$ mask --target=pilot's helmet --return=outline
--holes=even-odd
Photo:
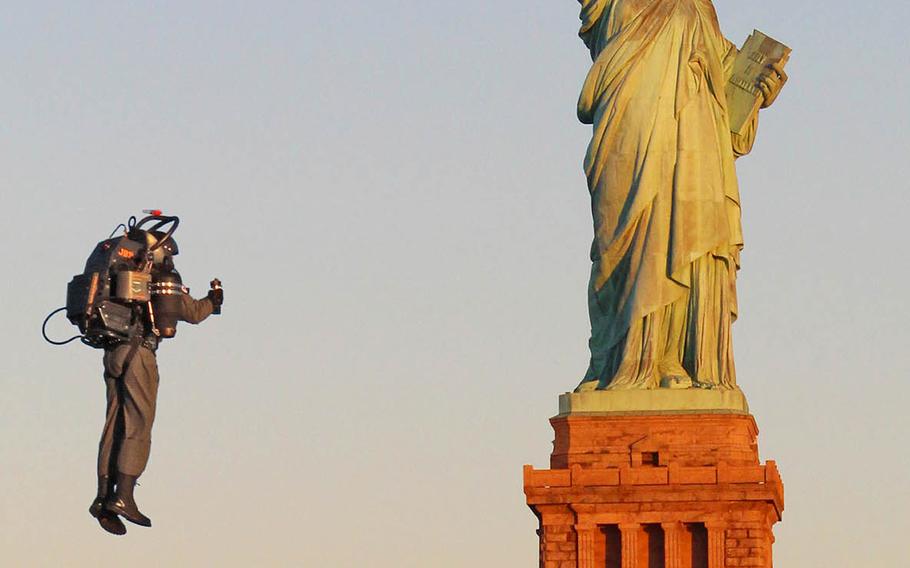
[[[153,251],[153,263],[157,265],[166,264],[173,264],[169,257],[176,256],[179,252],[178,243],[171,237],[166,239],[162,245]],[[156,230],[146,233],[146,238],[147,246],[150,250],[156,244],[166,237],[166,233]]]

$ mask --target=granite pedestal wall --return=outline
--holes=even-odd
[[[643,397],[667,398],[662,402],[608,391],[561,396],[560,414],[550,420],[556,434],[548,470],[524,467],[524,488],[528,504],[539,520],[540,560],[541,568],[730,568],[746,566],[768,568],[772,567],[772,526],[781,519],[783,508],[783,485],[774,461],[759,462],[757,441],[758,429],[740,392],[693,391],[675,399],[673,391],[652,391]],[[656,404],[664,410],[647,410]]]

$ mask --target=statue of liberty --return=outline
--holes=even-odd
[[[743,243],[739,195],[734,160],[750,152],[757,130],[758,112],[740,133],[731,133],[725,89],[739,50],[722,35],[711,0],[581,0],[581,36],[594,60],[578,101],[578,119],[594,128],[584,164],[592,202],[594,229],[589,297],[591,363],[578,391],[614,389],[691,388],[737,389],[730,328],[737,315],[736,278]],[[787,79],[781,64],[772,64],[761,75],[756,85],[764,108],[773,103]]]

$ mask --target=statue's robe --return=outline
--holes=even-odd
[[[590,367],[579,389],[654,388],[660,385],[662,362],[676,359],[696,383],[723,388],[736,388],[729,328],[737,314],[735,276],[743,243],[739,194],[733,160],[750,151],[757,126],[757,116],[742,135],[730,134],[724,89],[737,53],[736,47],[722,36],[711,0],[582,0],[582,36],[594,59],[578,103],[578,119],[594,127],[585,163],[595,228],[589,298],[592,329]]]

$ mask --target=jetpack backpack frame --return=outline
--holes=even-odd
[[[179,252],[172,236],[179,225],[179,217],[162,215],[160,211],[148,211],[149,215],[138,221],[132,216],[126,225],[120,224],[108,239],[98,243],[89,257],[82,274],[75,275],[67,286],[67,305],[50,313],[44,321],[41,332],[45,340],[55,345],[62,345],[78,339],[84,344],[94,348],[101,348],[153,334],[158,338],[169,338],[175,336],[179,307],[180,295],[188,293],[170,258]],[[79,329],[80,334],[63,341],[53,341],[46,334],[46,325],[52,316],[64,310],[69,321]],[[112,237],[121,226],[125,230],[121,236]]]

